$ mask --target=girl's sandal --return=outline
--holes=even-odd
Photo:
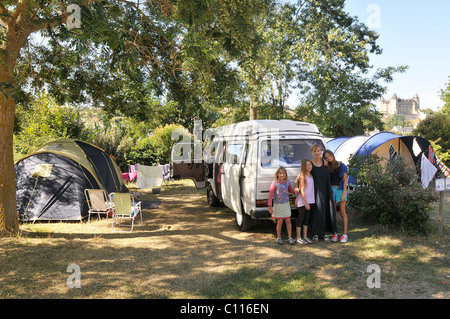
[[[282,239],[283,238],[277,238],[276,242],[278,243],[276,244],[283,245],[284,243]]]
[[[295,244],[295,240],[293,238],[289,238],[288,241],[290,245],[294,245]]]

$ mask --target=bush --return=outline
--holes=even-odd
[[[21,154],[27,154],[46,143],[56,139],[73,138],[84,139],[87,135],[85,128],[84,123],[78,110],[71,108],[58,105],[52,98],[42,95],[36,99],[29,108],[18,107],[16,115],[14,142],[14,151]]]
[[[432,202],[438,199],[429,191],[423,189],[420,181],[414,172],[409,168],[405,164],[404,160],[400,157],[390,160],[384,168],[382,164],[383,159],[372,155],[364,158],[355,158],[351,160],[350,165],[352,168],[350,174],[357,178],[358,184],[362,186],[357,188],[354,192],[350,193],[348,201],[350,207],[367,215],[374,217],[380,223],[386,225],[391,225],[402,230],[411,235],[418,235],[427,233],[427,224],[429,220],[429,210]]]
[[[151,136],[139,139],[131,150],[128,158],[131,162],[146,165],[166,164],[170,162],[171,151],[173,143],[178,142],[172,140],[172,132],[176,129],[184,129],[184,126],[173,124],[167,124],[167,125],[156,128]],[[187,130],[185,134],[189,134]]]
[[[447,165],[450,165],[450,114],[446,114],[443,112],[439,112],[427,117],[425,120],[424,120],[419,123],[414,133],[427,139],[432,143],[433,148],[436,153],[437,157]]]

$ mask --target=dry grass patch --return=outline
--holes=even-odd
[[[110,227],[103,227],[104,220],[94,221],[90,227],[85,223],[39,223],[22,225],[23,234],[18,237],[0,238],[0,298],[448,298],[449,265],[448,260],[448,226],[445,227],[445,239],[437,239],[435,235],[417,238],[405,236],[398,232],[374,225],[355,215],[350,215],[350,241],[346,244],[320,242],[314,245],[279,246],[275,242],[275,226],[271,221],[256,223],[250,232],[239,232],[234,225],[234,214],[226,207],[208,208],[204,190],[196,190],[190,182],[177,182],[163,186],[161,194],[141,193],[141,200],[157,200],[162,201],[158,209],[143,210],[144,227],[136,227],[133,233],[112,233]],[[381,289],[369,289],[366,284],[367,266],[374,263],[381,267]],[[67,266],[77,264],[81,271],[81,289],[67,288]]]

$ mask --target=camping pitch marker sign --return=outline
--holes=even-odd
[[[436,192],[449,191],[450,191],[450,178],[441,178],[435,180],[435,188]]]

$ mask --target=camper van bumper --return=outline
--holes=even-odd
[[[271,218],[271,215],[268,210],[251,210],[250,213],[250,217],[251,215],[252,219],[262,219]]]

